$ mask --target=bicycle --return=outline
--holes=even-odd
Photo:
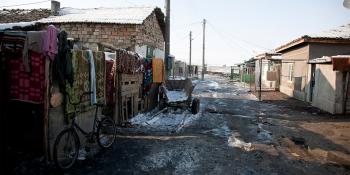
[[[104,106],[104,104],[94,104],[96,108],[94,117],[93,128],[91,132],[87,132],[82,129],[76,122],[77,113],[77,106],[82,102],[82,98],[86,95],[89,95],[93,92],[84,92],[80,97],[79,102],[75,103],[71,102],[71,98],[67,94],[69,103],[74,106],[74,110],[73,114],[72,121],[69,127],[60,132],[56,138],[54,145],[53,154],[54,161],[57,167],[58,167],[62,170],[67,170],[71,168],[75,163],[78,158],[79,154],[80,144],[80,140],[78,135],[78,131],[84,135],[87,139],[87,143],[96,143],[96,139],[99,146],[103,149],[108,148],[112,146],[116,138],[116,127],[115,123],[111,118],[105,117],[100,120],[97,116],[98,112],[98,108]]]

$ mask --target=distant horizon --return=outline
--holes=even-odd
[[[171,54],[175,56],[175,59],[188,62],[189,58],[189,31],[193,31],[192,52],[192,64],[202,65],[202,21],[204,17],[208,22],[206,28],[206,64],[211,65],[231,65],[240,63],[258,54],[272,50],[304,35],[309,34],[317,33],[350,23],[350,9],[343,8],[343,0],[301,0],[287,1],[273,0],[263,1],[259,0],[237,1],[224,0],[218,1],[210,1],[190,0],[177,0],[171,2]],[[160,8],[164,11],[164,0],[106,0],[102,1],[92,0],[77,1],[59,0],[61,7],[84,8],[95,8],[104,7],[108,8],[132,6],[156,6]],[[1,8],[11,9],[13,7],[2,7],[4,6],[37,2],[40,0],[3,0]],[[36,8],[45,8],[50,9],[50,1],[41,3],[14,7],[14,9],[21,8],[29,9]]]

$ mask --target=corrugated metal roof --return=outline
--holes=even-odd
[[[350,39],[350,24],[346,24],[348,25],[345,25],[329,30],[318,33],[307,35],[305,35],[311,38],[322,38],[339,39]]]
[[[350,39],[350,24],[348,24],[328,30],[318,33],[305,35],[290,42],[275,49],[276,52],[280,52],[291,47],[298,45],[305,42],[309,42],[310,40],[315,39],[327,40],[327,39],[343,41],[349,41]]]
[[[110,8],[96,8],[86,9],[64,8],[60,8],[60,16],[52,16],[36,21],[42,23],[71,23],[75,22],[90,23],[105,23],[128,24],[142,24],[145,19],[157,8],[155,7],[138,6],[140,7],[132,7]]]

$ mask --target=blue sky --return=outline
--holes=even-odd
[[[349,23],[350,23],[350,10],[343,7],[343,0],[214,0],[171,0],[171,53],[178,59],[188,62],[189,54],[189,30],[193,31],[193,43],[192,59],[194,64],[200,64],[202,59],[202,19],[206,18],[208,22],[206,36],[206,59],[208,64],[213,65],[233,65],[264,51],[270,50],[275,48],[282,44],[306,34],[315,33]],[[88,8],[99,7],[111,7],[141,5],[152,5],[164,8],[164,0],[60,0],[62,7]],[[40,0],[2,0],[1,6],[42,1]],[[11,7],[14,8],[50,8],[50,2],[40,3],[41,4]]]

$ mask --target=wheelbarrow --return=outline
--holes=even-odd
[[[164,109],[166,107],[170,107],[186,109],[190,109],[192,113],[192,114],[196,114],[199,112],[200,104],[200,100],[197,98],[192,98],[192,93],[195,86],[190,79],[186,79],[184,80],[166,80],[165,83],[160,86],[160,99],[159,106],[160,110]]]

